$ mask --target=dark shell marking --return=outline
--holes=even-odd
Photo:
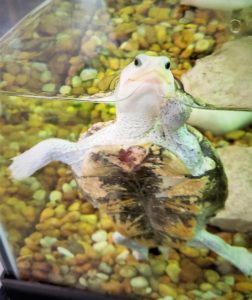
[[[125,236],[149,247],[153,247],[159,244],[177,247],[182,243],[192,239],[197,229],[204,227],[208,219],[223,207],[227,194],[227,180],[221,163],[209,141],[192,128],[188,128],[198,138],[203,154],[214,160],[216,164],[215,168],[198,177],[191,176],[180,160],[168,150],[152,144],[127,147],[115,145],[94,147],[84,158],[82,170],[83,176],[76,179],[85,197],[95,206],[109,214],[114,220],[116,230]]]

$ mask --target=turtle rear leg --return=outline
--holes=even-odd
[[[230,262],[246,275],[248,276],[252,276],[252,253],[250,252],[246,249],[242,247],[232,246],[226,243],[224,240],[217,236],[206,231],[206,230],[205,230],[198,231],[193,240],[194,241],[202,243],[204,246],[210,249]]]
[[[79,155],[79,152],[77,148],[76,143],[69,142],[62,139],[53,138],[42,141],[30,149],[12,159],[13,161],[10,167],[11,174],[13,178],[18,180],[23,179],[31,175],[52,161],[57,160],[66,163],[70,165],[75,162]]]
[[[141,245],[140,245],[134,241],[122,235],[118,232],[115,232],[113,235],[113,240],[116,244],[120,244],[132,250],[132,253],[134,257],[138,260],[144,260],[148,259],[148,256],[149,252],[148,248]]]

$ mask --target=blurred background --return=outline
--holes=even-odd
[[[24,1],[18,0],[0,0],[0,37],[9,29],[13,26],[31,10],[44,1],[42,0],[28,0]]]

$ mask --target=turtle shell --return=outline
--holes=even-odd
[[[190,126],[189,130],[197,137],[204,155],[215,161],[215,168],[200,176],[192,176],[182,162],[168,150],[153,144],[135,145],[131,146],[111,145],[93,147],[85,156],[82,166],[82,176],[76,178],[85,198],[98,208],[112,217],[117,231],[123,235],[148,247],[154,247],[158,245],[167,245],[177,248],[183,243],[192,239],[197,229],[205,226],[208,219],[216,214],[217,210],[223,207],[227,194],[227,183],[225,174],[221,163],[209,141],[197,131]],[[105,125],[99,124],[89,130],[88,135],[92,134]]]

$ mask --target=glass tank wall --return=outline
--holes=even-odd
[[[20,279],[51,283],[115,295],[126,295],[143,299],[221,299],[252,299],[252,281],[225,260],[208,249],[188,247],[184,245],[179,249],[171,249],[167,260],[156,248],[150,250],[149,260],[137,261],[129,248],[113,242],[114,223],[105,212],[94,207],[79,190],[72,170],[65,164],[55,161],[23,180],[12,179],[9,168],[13,157],[29,149],[40,141],[50,138],[59,138],[75,142],[94,123],[114,120],[116,109],[113,103],[93,103],[81,101],[98,93],[100,98],[104,93],[114,91],[120,72],[140,53],[168,56],[171,61],[171,70],[175,78],[182,81],[185,90],[196,98],[196,102],[191,106],[202,106],[197,112],[202,115],[206,108],[232,108],[232,115],[218,115],[219,119],[229,122],[232,118],[232,126],[222,130],[220,123],[217,129],[211,124],[204,127],[202,133],[219,149],[234,145],[252,149],[252,132],[249,124],[252,119],[252,92],[251,88],[252,10],[249,0],[237,8],[233,2],[226,8],[224,1],[216,1],[216,7],[208,7],[205,1],[185,1],[185,6],[177,0],[158,1],[154,0],[130,1],[46,0],[0,39],[0,218],[2,226],[2,256],[9,256],[8,271]],[[252,248],[252,229],[236,230],[229,228],[210,227],[210,230],[230,244]],[[243,124],[247,124],[246,129],[236,129]],[[218,123],[214,116],[211,123]]]

